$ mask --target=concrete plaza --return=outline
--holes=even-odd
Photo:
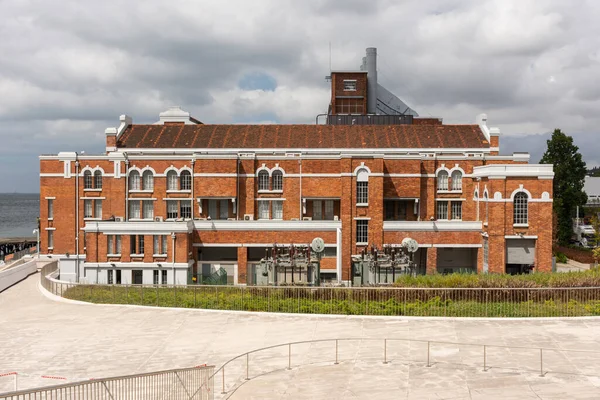
[[[65,377],[69,382],[88,379],[191,366],[207,363],[219,366],[228,359],[250,350],[293,341],[335,338],[400,338],[463,343],[584,350],[590,353],[546,352],[544,356],[544,377],[539,377],[539,354],[532,350],[488,348],[488,371],[483,371],[481,346],[451,345],[431,345],[432,367],[426,367],[426,344],[415,342],[389,342],[387,356],[391,363],[383,364],[383,341],[344,341],[339,344],[339,365],[334,365],[335,355],[334,341],[293,346],[292,369],[287,371],[288,347],[253,354],[250,358],[250,380],[245,382],[245,358],[227,367],[227,397],[238,399],[255,398],[326,398],[330,399],[373,398],[454,398],[458,399],[521,398],[561,399],[566,398],[600,398],[600,354],[591,352],[600,350],[600,319],[589,318],[575,319],[502,320],[430,319],[391,317],[364,317],[285,315],[80,304],[50,299],[40,292],[38,273],[0,294],[0,373],[18,371],[20,389],[65,382],[44,380],[41,375]],[[0,393],[12,389],[12,377],[1,377]],[[214,389],[221,389],[219,379]]]

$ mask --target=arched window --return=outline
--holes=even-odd
[[[514,197],[513,203],[514,207],[513,213],[514,217],[514,224],[528,224],[528,195],[524,192],[518,192]]]
[[[96,170],[94,173],[94,185],[96,189],[102,189],[102,173],[100,170]]]
[[[84,189],[91,189],[93,188],[92,175],[91,171],[87,170],[84,173]]]
[[[438,190],[448,190],[448,172],[444,170],[441,170],[438,174],[437,180],[438,186]]]
[[[153,175],[152,171],[148,170],[144,171],[142,176],[143,180],[143,189],[146,190],[153,190]]]
[[[136,170],[131,170],[129,174],[129,190],[141,190],[140,179],[140,175],[138,171]]]
[[[283,189],[283,173],[279,170],[275,170],[272,174],[272,190],[282,191]]]
[[[463,190],[462,189],[462,174],[460,171],[456,170],[454,171],[453,171],[451,176],[452,180],[452,190],[457,191]]]
[[[178,182],[177,172],[173,170],[171,170],[167,172],[167,190],[178,190]]]
[[[258,190],[269,190],[269,175],[267,171],[263,170],[261,170],[258,174]]]
[[[368,181],[369,177],[367,169],[360,169],[357,173],[357,181],[356,185],[357,191],[357,204],[368,204]]]
[[[180,179],[180,190],[191,190],[191,184],[192,186],[191,179],[191,174],[189,171],[185,170],[181,172]]]

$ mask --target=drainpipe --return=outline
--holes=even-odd
[[[239,178],[240,168],[241,158],[240,160],[239,155],[238,153],[237,164],[236,183],[236,206],[235,204],[236,210],[236,220],[239,220],[239,202],[240,198],[239,193]]]
[[[175,242],[176,236],[174,232],[171,233],[172,243],[172,267],[173,281],[174,286],[176,282],[175,277]]]
[[[194,219],[194,207],[195,209],[194,200],[195,200],[194,195],[194,170],[195,162],[194,158],[192,158],[191,163],[191,170],[192,168],[191,177],[191,199],[192,197],[191,204],[191,217],[193,221]]]
[[[299,165],[299,180],[300,178],[299,185],[299,206],[300,204],[299,213],[299,221],[302,221],[303,217],[303,212],[302,191],[302,159],[298,159]]]
[[[76,282],[79,283],[79,222],[79,167],[78,154],[76,151],[75,165],[76,169],[75,180],[75,188],[76,222],[76,233],[75,237],[76,253]]]
[[[480,221],[480,197],[481,193],[480,190],[480,182],[481,178],[477,178],[477,191],[478,195],[476,201],[477,199],[477,221]]]
[[[129,161],[127,157],[127,153],[124,154],[125,158],[125,165],[126,169],[125,174],[125,221],[129,221],[128,214],[128,186],[129,166]]]

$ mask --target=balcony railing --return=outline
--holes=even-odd
[[[478,221],[451,221],[384,221],[383,226],[384,231],[425,231],[429,232],[446,231],[482,231],[482,222]]]

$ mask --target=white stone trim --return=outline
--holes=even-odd
[[[104,200],[107,198],[103,196],[104,197],[80,197],[80,200]]]
[[[383,231],[419,231],[423,232],[438,231],[482,231],[482,221],[470,221],[448,220],[439,220],[437,221],[383,221]]]
[[[554,179],[553,164],[492,164],[494,165],[476,166],[473,169],[472,177],[477,178],[500,179],[505,179],[508,177],[536,177],[539,179]]]
[[[341,221],[321,220],[304,221],[276,220],[265,220],[256,220],[250,221],[236,220],[232,221],[226,220],[194,220],[193,225],[195,230],[226,231],[230,231],[234,230],[239,231],[331,231],[342,227]]]
[[[507,239],[538,239],[538,235],[522,235],[524,236],[518,235],[505,235],[504,238]]]
[[[514,198],[516,194],[521,192],[525,193],[528,197],[528,201],[531,199],[533,199],[533,197],[530,192],[526,189],[525,189],[523,184],[520,184],[518,189],[516,189],[511,193],[510,200],[512,202],[514,202]]]
[[[480,248],[484,246],[481,244],[433,244],[432,247],[437,248]]]
[[[40,173],[39,176],[42,177],[64,177],[64,173]]]
[[[57,198],[55,197],[45,197],[45,200],[54,200]]]
[[[353,220],[371,220],[371,217],[354,217]]]
[[[149,235],[168,234],[175,232],[181,232],[192,233],[193,224],[189,221],[171,222],[154,222],[153,220],[146,222],[132,222],[100,221],[87,224],[81,229],[87,232],[97,232],[110,235],[111,234],[145,234]]]

